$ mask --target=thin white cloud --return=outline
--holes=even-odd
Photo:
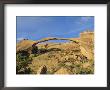
[[[21,38],[17,38],[17,41],[20,41],[24,39],[23,37],[19,37]]]
[[[81,17],[81,21],[83,22],[87,22],[92,18],[89,16],[84,16],[86,17]]]
[[[78,24],[84,24],[88,22],[91,18],[91,16],[83,16],[83,18],[82,16],[78,22],[75,23]]]

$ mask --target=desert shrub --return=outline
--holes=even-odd
[[[40,48],[38,51],[38,54],[43,54],[47,52],[48,52],[48,50],[44,48]]]
[[[88,60],[84,59],[80,61],[82,62],[80,63],[83,63],[88,62],[86,61]]]
[[[65,66],[65,63],[64,62],[60,62],[59,65],[59,66],[63,67],[61,66]]]
[[[35,46],[33,47],[32,48],[32,54],[36,54],[38,52],[38,48],[39,47]]]
[[[88,67],[90,68],[82,68],[80,69],[80,73],[78,74],[93,74],[94,72],[93,67]]]
[[[47,74],[54,74],[54,71],[47,71]]]
[[[61,49],[57,48],[52,48],[48,49],[48,51],[61,51]]]
[[[90,61],[85,60],[82,62],[83,61],[78,61],[74,62],[74,63],[71,67],[73,74],[93,74],[94,72],[94,61],[92,59],[91,61],[89,60]]]
[[[33,57],[35,57],[40,56],[38,54],[34,54]]]
[[[20,54],[20,58],[29,57],[30,54],[29,54],[27,50],[22,50],[20,51],[17,52],[18,57]]]
[[[31,61],[33,59],[28,56],[25,56],[21,54],[23,53],[18,53],[16,56],[16,73],[19,74],[24,74],[22,73],[26,74],[31,72],[31,70],[28,66],[28,65]]]

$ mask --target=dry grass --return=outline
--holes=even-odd
[[[35,54],[31,54],[30,56],[32,59],[32,61],[30,65],[29,63],[29,68],[31,68],[33,74],[37,74],[40,68],[45,65],[47,68],[47,74],[93,74],[94,72],[94,44],[93,37],[89,37],[91,38],[76,38],[76,39],[79,43],[70,42],[62,43],[48,43],[48,47],[46,48],[44,47],[45,43],[42,43],[37,45],[40,53]],[[25,40],[17,44],[17,50],[21,50],[25,48],[29,48],[36,41]],[[42,51],[44,52],[41,52]]]

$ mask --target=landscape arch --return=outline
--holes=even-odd
[[[45,38],[37,41],[31,46],[34,47],[38,44],[44,42],[51,40],[68,40],[78,44],[79,42],[74,39],[66,38],[57,38],[51,37],[53,38]]]

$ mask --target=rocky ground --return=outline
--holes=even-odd
[[[17,74],[94,74],[94,43],[93,34],[92,36],[90,32],[90,37],[85,36],[85,35],[80,38],[70,38],[66,39],[71,41],[68,42],[58,43],[52,43],[44,42],[46,41],[55,39],[56,40],[60,38],[48,38],[40,40],[38,42],[42,42],[43,40],[43,43],[40,43],[36,45],[35,44],[33,48],[33,44],[37,42],[35,41],[27,40],[28,39],[23,40],[18,43],[17,44],[17,52],[16,65]],[[64,40],[65,38],[61,39]],[[74,41],[75,39],[76,41],[76,42]]]
[[[81,52],[80,46],[78,44],[74,43],[64,43],[62,44],[57,44],[53,46],[49,46],[46,50],[45,52],[34,55],[31,55],[33,59],[31,64],[29,64],[29,66],[32,70],[32,73],[35,74],[40,74],[42,70],[42,68],[45,68],[46,70],[46,74],[93,74],[94,72],[94,61],[92,57],[92,59],[88,59],[87,56],[83,55]],[[83,51],[84,53],[84,50]]]

